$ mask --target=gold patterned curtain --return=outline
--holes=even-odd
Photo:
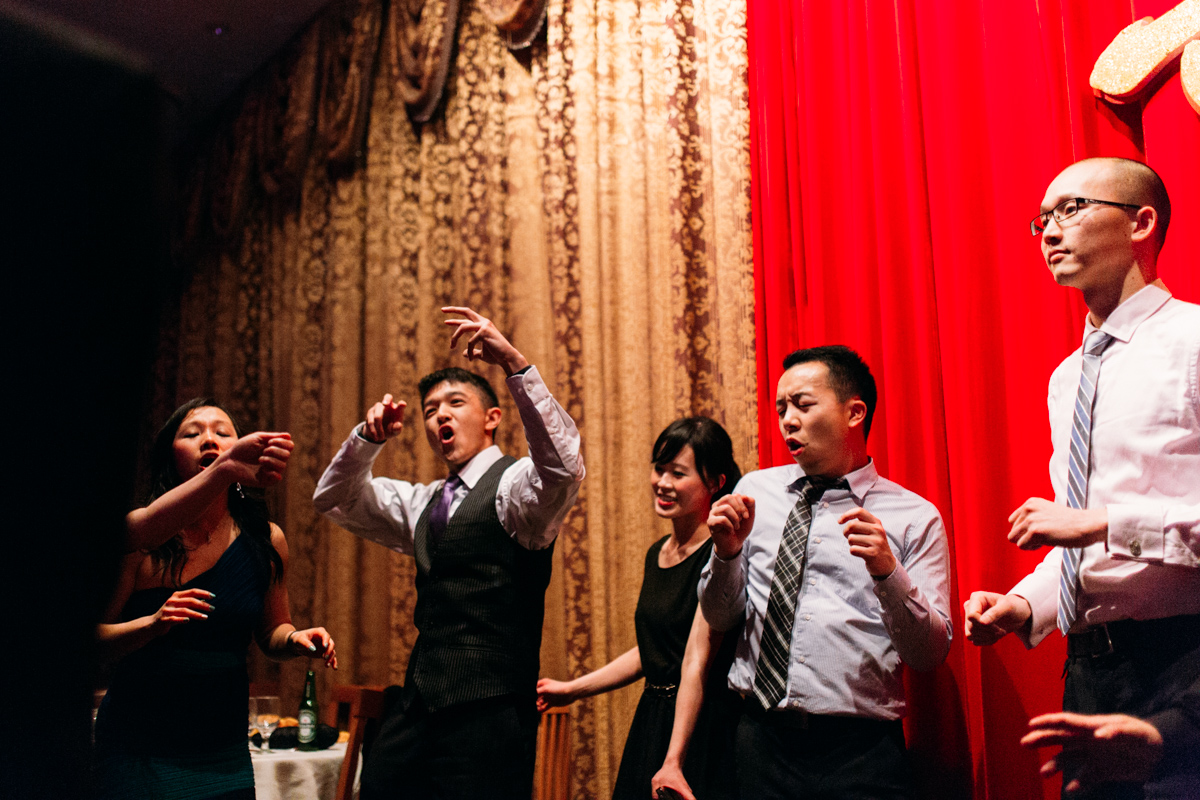
[[[756,467],[755,374],[749,183],[747,71],[744,4],[725,0],[550,0],[544,34],[516,55],[475,0],[459,3],[456,45],[441,105],[424,125],[411,122],[405,102],[412,100],[415,1],[352,0],[332,5],[254,78],[195,157],[179,246],[191,280],[164,324],[155,394],[159,419],[189,396],[215,393],[254,427],[291,430],[298,447],[273,506],[291,547],[288,583],[295,622],[326,625],[338,642],[341,671],[322,680],[349,683],[399,683],[412,645],[413,563],[319,519],[310,502],[316,479],[368,405],[388,391],[413,401],[419,376],[454,362],[439,307],[466,304],[493,318],[542,373],[582,429],[588,474],[580,500],[559,537],[547,600],[542,673],[566,679],[598,667],[635,644],[632,623],[646,547],[668,531],[653,516],[647,483],[650,445],[660,429],[680,414],[709,413],[728,427],[744,470]],[[640,687],[577,703],[573,713],[573,796],[608,796]],[[378,460],[376,473],[431,481],[444,474],[410,414],[409,424]],[[298,698],[304,664],[273,665],[255,656],[255,677],[282,679],[287,705]],[[499,443],[508,453],[524,453],[520,422],[506,397]]]

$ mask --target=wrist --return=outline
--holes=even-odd
[[[365,422],[361,422],[354,432],[360,437],[360,438],[372,444],[381,445],[386,442],[377,440],[376,440],[367,433],[367,427]]]
[[[893,555],[889,562],[879,565],[872,565],[869,572],[874,581],[882,582],[890,577],[895,571],[897,567],[897,562]]]
[[[714,542],[714,551],[721,560],[726,562],[731,561],[738,557],[742,551],[742,547],[740,546],[731,551]]]
[[[504,366],[506,377],[511,377],[517,373],[529,367],[530,363],[518,351],[514,356],[506,360]]]
[[[1104,542],[1107,538],[1109,527],[1108,511],[1106,506],[1090,510],[1091,521],[1090,530],[1093,537],[1093,542]]]

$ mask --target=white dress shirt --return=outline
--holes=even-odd
[[[886,720],[901,718],[906,710],[900,660],[919,670],[935,669],[948,655],[952,633],[949,608],[950,568],[946,536],[938,510],[928,501],[881,476],[872,462],[845,476],[851,489],[829,489],[813,507],[804,576],[793,625],[786,693],[779,706],[817,714],[840,715]],[[734,491],[755,498],[755,522],[739,556],[726,561],[713,554],[700,579],[701,608],[712,627],[727,631],[745,614],[746,621],[729,676],[729,687],[746,696],[752,691],[776,556],[788,515],[800,497],[802,470],[794,464],[748,473]],[[851,554],[838,518],[858,505],[881,520],[898,567],[883,581],[874,581],[863,560]]]
[[[1109,526],[1106,540],[1083,549],[1075,631],[1100,623],[1126,619],[1148,619],[1200,613],[1200,306],[1178,301],[1157,282],[1144,288],[1117,307],[1100,328],[1114,338],[1102,355],[1095,397],[1086,508],[1107,507]],[[1050,378],[1048,401],[1053,449],[1049,470],[1057,502],[1066,504],[1069,443],[1075,398],[1082,367],[1082,347],[1063,361]],[[1010,591],[1029,600],[1033,613],[1030,632],[1018,631],[1029,648],[1055,629],[1061,549],[1053,547],[1036,569]],[[1083,339],[1096,329],[1089,320],[1085,325]]]
[[[562,522],[576,498],[585,472],[578,431],[573,421],[548,390],[534,366],[506,380],[523,423],[530,456],[519,459],[502,474],[497,491],[496,508],[502,527],[522,546],[530,550],[545,549],[554,541]],[[317,510],[348,531],[407,555],[413,554],[416,523],[427,504],[439,497],[445,480],[426,485],[399,480],[372,477],[371,466],[383,447],[360,436],[356,426],[322,476],[313,497]],[[503,454],[494,444],[474,456],[458,473],[462,482],[455,492],[450,511],[451,518],[470,490]]]

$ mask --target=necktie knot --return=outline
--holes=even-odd
[[[844,477],[834,478],[822,476],[806,476],[805,479],[806,484],[802,491],[804,495],[808,498],[810,503],[821,497],[827,491],[831,489],[849,489],[849,485]]]
[[[1111,335],[1099,330],[1095,330],[1086,338],[1083,349],[1086,356],[1096,356],[1100,355],[1113,339]]]

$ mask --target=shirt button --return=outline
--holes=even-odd
[[[822,541],[821,537],[816,537],[815,540],[816,543],[821,543]]]
[[[804,656],[800,656],[798,660],[799,660],[800,663],[806,663],[806,659]]]
[[[806,621],[811,620],[811,614],[805,614],[804,618]]]
[[[1140,556],[1142,549],[1139,540],[1133,540],[1129,546],[1129,550],[1132,556],[1136,557]]]
[[[821,506],[823,508],[828,508],[830,504],[826,501],[822,501]]]

